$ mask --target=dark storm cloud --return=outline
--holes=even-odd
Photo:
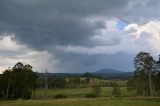
[[[160,7],[160,1],[158,0],[131,0],[128,5],[127,8],[123,9],[124,10],[116,15],[122,20],[128,23],[135,23],[144,24],[150,21],[155,20],[160,20],[160,11],[159,13]]]
[[[105,25],[105,21],[109,19],[117,18],[127,23],[134,23],[132,22],[144,23],[150,20],[155,19],[159,19],[160,13],[158,10],[160,10],[160,4],[158,0],[0,0],[0,35],[4,35],[4,33],[10,33],[15,35],[14,40],[19,43],[27,45],[30,48],[38,50],[45,50],[54,55],[61,62],[56,66],[62,68],[57,71],[63,71],[65,70],[70,72],[72,71],[76,72],[85,71],[93,71],[98,70],[101,68],[105,68],[106,66],[110,68],[114,67],[130,71],[131,67],[131,62],[133,56],[121,54],[117,53],[112,55],[94,55],[78,54],[60,51],[56,49],[56,45],[65,46],[69,45],[74,46],[82,46],[84,47],[100,45],[102,46],[106,45],[109,46],[113,45],[117,45],[121,42],[121,38],[117,37],[110,37],[107,42],[93,42],[90,38],[98,33],[99,30],[108,28]],[[105,20],[95,20],[93,23],[89,17],[105,17]],[[111,35],[116,36],[117,34],[112,33],[112,32],[108,34]],[[8,55],[13,55],[16,53],[8,53]],[[5,54],[6,52],[0,51],[1,54]]]
[[[14,33],[15,33],[15,40],[17,40],[21,43],[24,43],[35,49],[45,49],[49,46],[58,45],[83,45],[90,46],[93,44],[89,40],[90,37],[96,34],[96,31],[105,28],[104,21],[102,20],[93,23],[88,21],[87,20],[86,18],[90,16],[97,16],[97,15],[110,17],[113,13],[114,11],[116,12],[118,8],[122,8],[127,4],[126,0],[122,1],[116,0],[98,0],[100,1],[94,0],[58,0],[1,0],[0,3],[0,29],[1,33],[7,32]]]
[[[104,20],[101,20],[93,23],[85,19],[92,16],[106,16],[107,18],[116,17],[128,22],[139,22],[145,18],[149,20],[150,19],[156,19],[160,14],[159,12],[154,11],[155,7],[159,10],[159,5],[158,0],[148,0],[144,1],[134,0],[0,0],[0,33],[10,32],[11,33],[15,33],[15,39],[21,43],[25,43],[31,47],[39,49],[44,49],[50,46],[57,45],[55,44],[62,45],[81,45],[90,46],[94,44],[88,39],[96,34],[96,30],[105,29]],[[152,14],[153,17],[149,16]]]

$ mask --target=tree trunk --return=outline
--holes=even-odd
[[[46,69],[45,76],[45,98],[47,98],[47,93],[48,87],[48,83],[47,79],[48,81],[47,75],[47,71]]]
[[[5,91],[2,91],[3,100],[7,99],[6,98]]]
[[[36,88],[34,84],[34,97],[33,97],[35,100],[35,90]]]
[[[151,74],[148,75],[149,79],[149,96],[152,96],[152,83]]]
[[[10,86],[8,81],[7,87],[6,96],[6,101],[8,98],[9,90],[9,86]]]
[[[47,98],[47,91],[48,87],[47,76],[47,71],[45,74],[45,89],[44,87],[45,91],[45,98]]]
[[[46,82],[45,87],[45,98],[47,98],[47,93],[48,87]]]

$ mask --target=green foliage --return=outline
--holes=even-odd
[[[65,88],[66,86],[66,79],[64,78],[58,77],[60,78],[56,77],[52,76],[54,77],[49,77],[47,81],[49,89],[50,88]],[[44,85],[45,81],[43,78],[42,83],[43,87],[45,84]]]
[[[24,96],[23,99],[30,99],[32,94],[31,90],[28,89],[28,90],[24,92]]]
[[[137,73],[136,71],[133,78],[129,80],[128,79],[127,86],[127,90],[130,91],[134,91],[135,89],[136,94],[140,96],[144,96],[148,95],[149,88],[148,87],[148,78],[146,74],[145,75],[144,71],[140,71]]]
[[[67,96],[63,94],[58,94],[53,97],[56,99],[60,99],[67,98]]]
[[[154,87],[157,92],[160,92],[160,72],[158,72],[158,74],[154,76],[153,82],[154,80],[153,84],[154,82]]]
[[[152,70],[154,67],[156,62],[150,54],[151,53],[141,52],[139,53],[138,53],[134,59],[134,65],[136,70],[134,71],[143,71],[147,74],[151,74],[153,70]]]
[[[134,82],[133,86],[134,86],[138,95],[145,95],[152,96],[152,90],[153,86],[152,81],[152,75],[153,75],[156,62],[150,54],[151,53],[141,52],[139,53],[138,53],[134,59],[135,73],[132,81]],[[132,84],[127,84],[130,85]]]
[[[119,87],[115,86],[113,88],[112,95],[116,97],[120,97],[121,93],[121,91]]]
[[[73,78],[68,78],[67,87],[75,88],[76,87],[80,87],[81,82],[80,77],[71,77]]]
[[[101,96],[101,90],[100,86],[96,85],[95,84],[92,88],[92,90],[93,94],[97,96]]]
[[[138,96],[139,95],[144,96],[148,95],[149,96],[154,96],[152,95],[153,93],[151,92],[159,92],[160,90],[160,72],[157,71],[160,71],[160,57],[157,63],[149,53],[141,52],[139,53],[138,53],[136,57],[134,59],[134,64],[135,68],[134,75],[132,79],[128,80],[127,85],[127,90],[129,91],[133,91],[134,89]]]
[[[89,93],[84,96],[87,98],[96,98],[98,96],[94,93]]]
[[[136,86],[134,79],[129,79],[126,85],[127,87],[127,91],[129,91],[127,92],[132,91],[136,89],[135,84]]]
[[[38,78],[36,74],[32,70],[32,66],[28,65],[24,65],[20,62],[16,64],[12,69],[8,69],[4,71],[0,78],[0,88],[1,86],[0,93],[1,97],[3,97],[5,99],[14,99],[12,98],[19,99],[17,98],[27,99],[31,98],[32,90],[32,89],[36,83]]]
[[[119,85],[115,82],[109,81],[106,82],[102,81],[101,83],[100,81],[100,85],[104,87],[108,87],[117,86]]]

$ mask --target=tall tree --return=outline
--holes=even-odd
[[[149,88],[148,95],[151,96],[152,96],[152,78],[151,78],[154,71],[155,61],[151,55],[149,54],[151,53],[141,52],[139,53],[138,53],[136,57],[134,59],[134,64],[136,71],[135,69],[135,73],[138,73],[136,74],[141,73],[142,73],[142,72],[148,76],[148,90]]]
[[[156,72],[154,76],[155,76],[154,79],[154,86],[156,91],[160,92],[160,56],[159,54],[159,59],[156,63],[155,70]]]

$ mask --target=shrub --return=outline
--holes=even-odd
[[[53,97],[56,99],[68,98],[67,97],[67,96],[63,94],[58,94]]]
[[[92,93],[93,91],[94,95],[99,96],[101,95],[101,90],[100,86],[98,86],[94,85],[92,88]]]
[[[32,94],[33,93],[29,90],[27,90],[24,94],[24,99],[30,99]]]
[[[88,98],[96,98],[97,96],[97,95],[93,93],[89,93],[88,95],[87,93],[85,97]]]
[[[116,97],[119,97],[121,94],[120,88],[115,86],[113,88],[112,95]]]

